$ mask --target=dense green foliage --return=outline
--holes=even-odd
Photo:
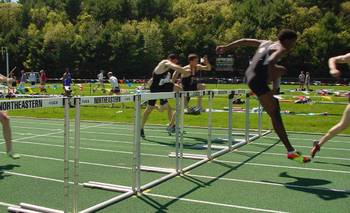
[[[64,67],[71,67],[75,72],[74,77],[95,77],[99,69],[114,71],[118,76],[137,77],[148,77],[157,62],[171,52],[177,53],[182,57],[184,65],[186,55],[192,52],[198,53],[199,55],[208,54],[213,62],[215,58],[215,45],[224,43],[244,37],[264,39],[275,39],[278,31],[284,28],[290,28],[296,30],[299,35],[298,45],[295,49],[283,63],[288,67],[290,76],[295,76],[301,68],[312,72],[312,76],[327,77],[327,59],[332,56],[349,52],[350,46],[350,1],[338,0],[222,0],[66,0],[19,0],[18,3],[0,3],[0,46],[5,46],[9,48],[11,67],[16,66],[37,70],[43,68],[47,70],[48,76],[57,77],[62,73]],[[250,48],[241,48],[233,52],[236,61],[235,68],[241,71],[247,66],[248,60],[255,51]],[[1,57],[1,69],[5,59]]]

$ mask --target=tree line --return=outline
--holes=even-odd
[[[186,65],[186,56],[190,53],[209,56],[211,63],[215,64],[216,55],[215,50],[216,45],[226,43],[241,38],[275,39],[279,30],[289,28],[298,32],[298,42],[296,47],[281,63],[289,69],[287,76],[296,76],[300,70],[310,71],[316,77],[328,77],[327,61],[329,57],[350,52],[350,1],[336,0],[204,0],[20,0],[16,3],[10,3],[10,0],[0,0],[0,47],[7,47],[10,55],[10,67],[16,66],[20,69],[33,70],[46,69],[48,76],[57,77],[61,75],[65,67],[71,68],[74,76],[82,78],[95,78],[99,70],[113,71],[118,77],[137,78],[148,78],[156,64],[170,53],[175,53],[180,56],[182,65]],[[233,51],[235,73],[228,75],[242,75],[256,49],[242,47]],[[3,53],[0,62],[1,73],[4,73],[5,58]],[[210,75],[225,75],[215,72]]]

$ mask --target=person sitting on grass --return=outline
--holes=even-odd
[[[14,159],[19,159],[20,157],[20,155],[15,153],[12,144],[12,137],[10,124],[10,120],[8,115],[7,112],[3,111],[0,111],[0,121],[3,127],[3,136],[5,141],[6,147],[6,151],[8,156]],[[12,84],[13,79],[5,77],[6,76],[0,75],[0,81],[3,82],[7,82],[7,84]]]
[[[321,138],[319,141],[314,141],[312,149],[311,148],[310,152],[312,159],[320,149],[325,143],[345,129],[350,125],[350,104],[348,104],[343,113],[343,115],[339,123],[338,123],[334,126],[323,136]],[[329,61],[330,74],[334,77],[339,78],[342,72],[338,70],[336,64],[346,64],[350,65],[350,53],[347,54],[338,56],[330,58]]]
[[[280,108],[278,100],[273,97],[275,88],[272,91],[268,85],[272,81],[278,80],[286,71],[286,68],[277,64],[280,58],[291,50],[295,46],[297,39],[297,35],[295,31],[285,29],[278,34],[278,41],[271,41],[252,39],[240,39],[229,44],[217,47],[217,51],[220,55],[230,50],[244,45],[258,48],[246,72],[246,77],[249,88],[255,93],[264,109],[270,117],[275,131],[287,150],[287,158],[296,161],[303,163],[310,162],[310,158],[303,156],[300,152],[296,151],[289,141],[282,119],[280,112]]]

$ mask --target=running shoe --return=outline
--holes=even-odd
[[[291,160],[293,160],[300,163],[307,163],[311,161],[311,159],[309,157],[303,156],[301,152],[295,151],[293,152],[291,152],[287,154],[287,158]]]
[[[320,146],[318,142],[319,141],[314,141],[313,144],[313,146],[311,150],[310,151],[311,157],[314,158],[314,157],[316,154],[316,153],[320,151]]]
[[[12,158],[13,159],[19,159],[21,156],[18,154],[13,152],[9,152],[8,154],[7,152],[8,157]]]
[[[145,138],[145,136],[144,129],[141,129],[140,137],[141,136],[144,140]]]

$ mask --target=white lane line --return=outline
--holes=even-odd
[[[30,175],[22,173],[13,172],[7,171],[3,171],[3,170],[2,171],[4,174],[8,174],[18,176],[31,178],[35,179],[48,181],[61,183],[65,182],[63,180],[59,180],[57,179],[44,177],[32,175]]]
[[[336,157],[320,156],[316,156],[315,160],[316,159],[324,159],[335,160],[339,160],[350,161],[350,158],[342,158]],[[257,154],[261,152],[255,151],[248,151],[236,150],[233,152],[242,153]],[[269,152],[260,153],[263,155],[270,155],[281,156],[285,156],[285,154]]]
[[[337,148],[331,147],[325,146],[327,147],[322,147],[322,150],[329,150],[344,151],[350,151],[350,149],[346,148]],[[260,145],[269,147],[270,146],[274,144],[265,143],[257,142],[253,144],[258,145]],[[309,149],[313,146],[309,145],[311,146],[294,145],[293,146],[297,148],[299,147],[300,148],[307,148]],[[281,144],[276,144],[275,146],[283,147],[285,146]]]
[[[241,164],[255,166],[271,167],[276,168],[280,168],[295,169],[299,170],[316,171],[329,172],[333,173],[337,173],[350,174],[350,171],[338,170],[321,169],[317,168],[303,167],[285,166],[281,165],[269,164],[253,163],[245,162],[247,163],[236,161],[235,161],[217,160],[215,160],[213,161],[224,163],[237,164]]]
[[[105,124],[102,128],[102,126],[99,128],[105,129],[109,129],[116,130],[114,129],[121,130],[130,130],[130,128],[126,128],[117,126],[121,124],[105,123]],[[307,139],[301,138],[289,137],[289,139],[293,140],[312,141],[316,139],[312,138]],[[195,132],[189,131],[187,132],[193,135],[207,135],[207,132]],[[350,144],[350,142],[347,141],[331,140],[332,143],[337,143]],[[151,129],[147,129],[147,131],[154,132],[164,132],[165,134],[165,130]],[[107,134],[114,135],[114,133],[98,131],[100,132],[97,133],[102,134]],[[274,139],[279,139],[278,137],[266,136],[263,138]],[[227,135],[222,134],[218,134],[215,136],[220,137],[224,137]],[[53,123],[42,123],[40,124],[55,125],[54,123]],[[119,134],[115,134],[115,135],[126,136],[131,136],[129,135]],[[89,133],[98,134],[95,132],[84,132]],[[42,128],[42,130],[53,130],[51,129],[46,129]],[[156,136],[148,136],[151,137],[157,138]],[[23,127],[21,128],[25,128],[27,127]],[[61,126],[63,125],[61,124],[60,124]],[[89,128],[89,127],[90,126],[86,127]],[[112,126],[113,125],[114,125],[116,126]]]
[[[113,129],[124,130],[128,130],[131,128],[125,128],[117,126],[111,126],[113,127],[106,126],[101,128],[104,129]],[[201,132],[191,131],[186,131],[190,134],[195,135],[206,135],[206,137],[208,133],[205,131]],[[301,138],[289,137],[289,139],[297,140],[308,141],[312,141],[316,139],[312,138],[307,139]],[[146,131],[155,132],[165,132],[165,130],[151,129],[146,129]],[[350,144],[350,142],[344,141],[335,140],[331,140],[331,142],[338,143],[346,143]],[[220,137],[225,137],[228,135],[220,133],[222,134],[215,134],[215,136]],[[275,139],[279,139],[278,137],[266,136],[264,136],[264,138]],[[317,137],[319,137],[318,134]],[[243,129],[242,132],[243,134]]]
[[[85,131],[81,131],[81,133],[84,133],[98,135],[108,135],[119,136],[123,136],[134,137],[130,134],[125,134],[109,132],[104,132],[98,131],[100,132]],[[323,150],[329,150],[346,151],[350,151],[350,149],[344,148],[336,148],[330,147],[326,146],[328,147],[322,147]],[[149,138],[156,138],[165,139],[169,139],[169,136],[146,136]],[[294,145],[294,147],[306,148],[310,148],[311,146]],[[271,146],[271,144],[263,143],[259,142],[255,144],[259,144],[267,146]],[[277,144],[276,146],[283,146],[284,148],[284,145]]]
[[[132,169],[131,167],[119,166],[112,165],[99,163],[94,163],[82,161],[79,161],[79,164],[85,165],[96,166],[103,167],[114,168],[130,170]],[[27,154],[19,153],[22,157],[26,157],[30,158],[39,159],[55,161],[64,162],[64,160],[59,158],[48,157],[35,155],[31,155]],[[74,163],[74,160],[69,160],[70,163]],[[2,154],[6,154],[6,152],[0,152]]]
[[[82,142],[83,141],[93,141],[105,143],[118,144],[133,144],[133,142],[122,141],[116,140],[110,140],[98,139],[84,138],[80,138]],[[350,158],[343,158],[324,156],[317,156],[318,159],[324,159],[337,160],[341,160],[350,161]],[[147,143],[141,143],[141,146],[149,146],[168,147],[175,144],[168,144],[170,145]],[[267,155],[272,155],[281,156],[285,156],[285,154],[268,152],[265,152],[260,154]],[[241,153],[247,153],[256,154],[261,152],[253,151],[247,151],[237,150],[234,152]],[[53,138],[57,138],[62,139],[62,137],[58,136],[49,136],[47,137]],[[246,146],[245,148],[249,147],[250,146]],[[70,139],[74,139],[73,137]],[[260,143],[255,143],[258,144]]]
[[[18,138],[13,140],[13,142],[18,142],[20,140],[30,139],[39,137],[43,137],[52,135],[59,134],[64,132],[64,130],[61,130],[56,132],[45,134],[35,134],[35,135],[22,138]],[[100,127],[98,126],[102,126],[105,124],[98,124],[98,125],[86,127],[85,128],[81,128],[81,130],[91,128]],[[71,129],[70,132],[72,131]]]
[[[325,191],[330,191],[339,192],[350,193],[350,191],[346,190],[338,189],[327,188],[317,187],[307,186],[303,186],[288,184],[275,183],[259,181],[247,180],[228,178],[219,178],[214,176],[210,176],[191,174],[186,174],[187,176],[203,178],[208,179],[212,179],[228,181],[239,182],[258,184],[266,185],[279,186],[295,188],[312,189],[322,190]],[[101,167],[114,168],[128,170],[132,170],[132,167],[118,166],[106,164],[98,163],[87,162],[81,161],[79,163],[83,165],[87,165]],[[21,156],[31,158],[48,160],[55,161],[63,162],[63,159],[48,157],[32,155],[24,154],[21,153]],[[74,163],[74,161],[70,159],[69,163]],[[0,153],[5,154],[5,152],[0,152]]]
[[[272,210],[256,208],[243,206],[228,204],[219,203],[206,201],[197,200],[191,199],[174,197],[170,196],[161,195],[148,193],[143,193],[149,196],[164,198],[169,199],[184,201],[188,202],[205,204],[210,205],[227,207],[234,208],[264,212],[274,212],[272,213],[278,212],[282,212],[280,211]],[[59,183],[63,183],[64,181],[62,180],[51,178],[44,177],[40,176],[30,175],[22,173],[3,171],[6,174],[14,175],[17,176],[24,177],[41,180],[54,182]],[[7,207],[11,205],[12,206],[16,206],[14,205],[5,203],[1,203]],[[81,186],[84,184],[80,183],[78,184]],[[73,182],[69,182],[69,184],[73,184]]]
[[[193,203],[207,204],[208,205],[219,206],[231,208],[241,209],[253,211],[263,212],[280,213],[284,213],[284,211],[274,210],[257,208],[244,206],[229,204],[228,204],[213,202],[198,200],[185,198],[170,196],[156,194],[150,193],[144,193],[145,195],[153,197],[163,198],[167,199],[183,201]]]
[[[33,120],[46,121],[52,121],[49,123],[44,123],[43,121],[43,124],[61,125],[62,124],[52,123],[55,122],[63,122],[63,119],[40,118],[30,117],[32,118],[24,117],[18,116],[17,117],[13,117],[13,121],[15,122],[32,124],[33,122],[32,121],[28,122],[22,122],[24,121],[28,121],[29,119]],[[120,123],[107,121],[103,122],[84,120],[80,121],[83,123],[100,123],[109,124],[105,126],[113,126],[113,127],[110,128],[116,128],[115,126],[120,125],[129,125],[130,127],[125,129],[129,129],[133,126],[127,123]],[[321,136],[325,134],[325,132],[311,132],[311,135],[310,132],[292,131],[287,131],[287,133],[294,134],[303,134],[317,136]],[[206,130],[208,128],[201,126],[186,126],[186,128],[198,128],[202,130]],[[149,125],[149,127],[161,127],[165,125],[160,124],[152,124],[154,125]],[[336,136],[339,137],[350,137],[350,134],[340,134]],[[228,129],[222,128],[216,128],[216,130],[226,130]],[[202,134],[208,134],[206,133],[199,133]],[[197,132],[193,132],[194,135]],[[160,131],[158,130],[152,130],[155,131]],[[241,129],[243,133],[243,131],[245,130]],[[294,139],[298,139],[300,138],[296,138]],[[308,139],[304,139],[302,140],[306,140]]]
[[[208,179],[212,179],[224,181],[240,182],[247,183],[265,185],[283,187],[309,189],[326,191],[330,191],[344,193],[350,193],[350,191],[349,190],[337,189],[321,187],[303,186],[296,185],[290,184],[286,184],[269,182],[259,181],[238,179],[228,178],[222,178],[224,177],[219,178],[214,176],[210,176],[191,174],[185,174],[188,176]],[[43,180],[56,182],[63,183],[63,180],[32,175],[25,174],[21,173],[5,171],[2,171],[5,173],[17,176],[26,177]],[[131,170],[131,167],[126,167],[110,165],[98,163],[82,162],[79,163],[89,165],[95,166],[99,166],[113,168],[123,169],[127,170]],[[46,157],[31,155],[21,154],[21,155],[26,157],[43,159],[47,160],[60,161],[64,161],[61,159]],[[68,183],[73,184],[73,181]],[[83,185],[80,182],[79,185]],[[5,152],[0,152],[3,153]],[[72,162],[74,161],[69,161]]]
[[[317,136],[317,138],[306,138],[308,139],[302,138],[288,137],[290,140],[294,140],[298,141],[296,140],[303,141],[310,141],[310,143],[315,140],[319,139],[320,137],[321,136]],[[334,140],[332,139],[328,142],[331,143],[337,143],[350,144],[350,142],[346,141]],[[274,139],[278,140],[280,138],[276,137],[270,136],[266,136],[263,138]]]
[[[130,128],[121,127],[117,126],[121,124],[118,124],[106,123],[106,125],[100,128],[104,129],[108,129],[115,130],[115,129],[122,130],[130,130]],[[289,137],[289,139],[294,140],[311,141],[316,139],[312,138],[307,139],[301,138]],[[195,132],[189,131],[188,133],[196,135],[207,135],[207,132]],[[350,144],[350,142],[345,141],[331,140],[332,143],[341,143]],[[154,132],[165,132],[165,130],[151,129],[147,129],[147,131]],[[279,139],[278,137],[266,136],[263,138],[274,139]],[[217,134],[218,137],[225,136],[227,136],[223,134]],[[107,133],[112,134],[109,132],[102,132],[100,131],[101,134],[105,134]],[[44,124],[48,124],[49,125],[54,123],[42,123]],[[47,130],[51,130],[49,129],[44,129]],[[95,133],[94,131],[93,133]],[[318,135],[317,137],[319,137]],[[113,125],[115,126],[112,126]]]
[[[81,161],[79,161],[79,164],[94,166],[98,166],[102,167],[113,168],[129,170],[133,170],[132,169],[131,167],[121,166],[112,165],[108,164],[100,163],[96,163]],[[54,161],[62,162],[65,160],[58,158],[50,157],[34,155],[27,154],[21,153],[17,153],[19,154],[23,157],[33,158],[36,159],[40,159]],[[69,160],[70,163],[74,163],[74,161],[73,160]],[[6,152],[0,152],[2,154],[6,154]]]
[[[82,137],[80,138],[82,142],[87,141],[101,142],[105,143],[120,144],[133,144],[133,142],[122,141],[118,140],[107,140],[103,139],[85,138]],[[141,143],[142,146],[153,146],[164,147],[168,147],[175,144],[175,143],[167,145],[154,143]],[[49,136],[47,137],[54,138],[58,138],[63,139],[62,137],[58,136]],[[71,139],[74,139],[72,136]]]
[[[12,128],[21,129],[29,129],[34,130],[32,129],[37,130],[52,131],[59,131],[61,130],[62,132],[62,129],[54,128],[43,128],[33,127],[23,126],[11,125]]]
[[[81,150],[83,150],[97,151],[102,152],[114,153],[127,154],[133,154],[132,152],[126,151],[119,151],[103,149],[94,148],[86,147],[80,147]],[[64,146],[62,145],[53,144],[41,143],[31,142],[19,141],[15,143],[27,144],[38,145],[42,146],[57,147],[64,148]],[[147,153],[141,153],[141,155],[146,156],[159,157],[166,158],[170,158],[166,155],[163,155]],[[73,147],[75,146],[70,146],[71,149],[75,148]]]
[[[265,185],[274,186],[286,187],[295,188],[308,189],[324,191],[328,191],[344,193],[350,193],[350,190],[337,189],[321,187],[307,186],[303,186],[290,184],[278,183],[270,182],[266,181],[256,181],[239,179],[229,178],[219,178],[214,176],[210,176],[191,174],[186,174],[187,176],[215,180],[219,180],[236,182],[249,183]]]
[[[267,164],[249,163],[250,162],[244,163],[244,161],[233,161],[217,160],[213,160],[215,161],[224,163],[239,164],[245,163],[243,164],[245,165],[258,166],[272,167],[277,168],[284,168],[301,170],[314,171],[337,173],[339,173],[350,174],[350,171],[337,170],[333,170],[314,168],[308,168],[300,167],[286,166],[270,164]],[[126,154],[130,155],[134,153],[131,152],[125,151],[119,151],[111,150],[101,149],[86,147],[80,147],[81,150],[97,151],[101,152],[114,153]],[[58,147],[62,148],[65,146],[59,145],[55,145],[43,143],[27,142],[18,142],[16,143],[31,144],[53,147]],[[149,156],[153,157],[170,158],[166,155],[155,154],[149,153],[141,153],[141,156]],[[70,146],[70,148],[75,148],[72,146]]]
[[[22,177],[25,177],[33,179],[48,181],[52,182],[61,183],[65,183],[63,182],[65,181],[61,180],[58,179],[45,177],[39,176],[26,174],[22,173],[6,171],[0,170],[1,171],[6,174]],[[70,184],[74,184],[75,183],[71,181],[67,182]],[[83,183],[78,183],[78,185],[83,186]]]

